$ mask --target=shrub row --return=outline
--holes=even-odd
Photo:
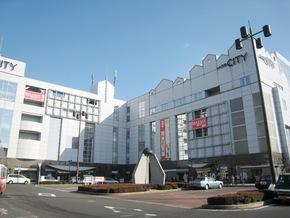
[[[117,193],[136,192],[140,192],[147,191],[151,189],[164,190],[177,189],[179,184],[175,183],[168,183],[164,185],[155,185],[147,184],[149,185],[139,184],[120,183],[118,184],[101,184],[83,185],[78,187],[78,191],[83,191],[97,193]]]
[[[241,191],[243,192],[238,192],[234,194],[227,194],[219,196],[211,197],[207,199],[207,201],[209,205],[227,205],[242,204],[246,204],[254,202],[263,201],[273,199],[273,192],[267,191]]]
[[[134,192],[138,192],[147,191],[151,188],[147,185],[143,185],[129,184],[94,184],[92,185],[86,185],[80,186],[78,187],[78,191],[83,191],[97,193],[119,193]]]

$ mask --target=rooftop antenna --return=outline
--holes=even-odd
[[[94,82],[94,74],[92,72],[91,77],[91,90],[93,88]]]
[[[114,73],[114,79],[113,83],[114,87],[114,99],[116,96],[116,86],[117,74],[117,70],[115,70]]]

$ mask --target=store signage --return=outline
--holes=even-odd
[[[31,91],[27,90],[25,92],[25,100],[27,100],[39,102],[44,102],[45,98],[45,94]]]
[[[13,71],[17,65],[18,64],[14,64],[11,62],[3,60],[0,60],[0,69],[8,70]]]
[[[230,67],[242,62],[243,60],[245,63],[247,54],[246,52],[244,55],[239,55],[235,57],[230,59],[225,63],[217,67],[217,69],[220,69],[228,66]]]
[[[169,128],[169,119],[161,119],[160,122],[160,146],[161,160],[169,160],[170,158],[170,145]]]
[[[275,64],[270,58],[262,56],[262,55],[257,56],[262,60],[265,64],[266,65],[272,68],[274,68]]]
[[[199,118],[192,120],[192,129],[194,130],[203,128],[207,127],[207,117],[203,117]]]

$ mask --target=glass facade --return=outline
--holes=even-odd
[[[153,152],[155,151],[156,141],[155,139],[157,130],[156,124],[155,120],[154,122],[151,122],[150,125],[150,147]]]
[[[117,164],[118,162],[118,143],[119,139],[118,132],[119,134],[118,127],[113,127],[113,137],[112,152],[112,162],[113,164]]]
[[[129,164],[130,162],[130,128],[127,128],[126,131],[126,164]]]
[[[80,119],[80,113],[81,115],[81,119],[90,122],[98,123],[100,114],[100,101],[95,99],[88,98],[61,92],[53,90],[49,90],[48,93],[46,108],[46,114],[58,117],[73,119]]]
[[[85,126],[84,143],[83,158],[83,162],[88,163],[93,162],[93,154],[95,134],[95,124],[93,123],[86,123]]]
[[[8,148],[9,143],[10,133],[12,122],[13,112],[12,110],[2,109],[0,107],[0,147],[7,148]]]
[[[13,82],[11,82],[4,80],[0,80],[0,99],[8,101],[16,102],[15,101],[17,89],[17,84]]]
[[[188,158],[188,140],[187,127],[187,123],[186,114],[181,114],[176,116],[177,130],[177,138],[178,156],[178,160],[187,160]]]
[[[145,148],[145,128],[144,124],[140,125],[138,127],[138,154],[140,155],[143,151]]]
[[[140,102],[139,105],[139,118],[145,117],[145,102],[143,101],[144,102]]]

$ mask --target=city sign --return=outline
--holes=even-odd
[[[18,64],[14,64],[11,62],[3,60],[0,60],[0,69],[8,70],[13,71],[17,65]]]
[[[217,67],[217,69],[220,69],[228,66],[231,67],[237,64],[242,62],[243,60],[245,63],[247,54],[246,52],[244,55],[239,55],[235,57],[230,59],[225,63]]]

